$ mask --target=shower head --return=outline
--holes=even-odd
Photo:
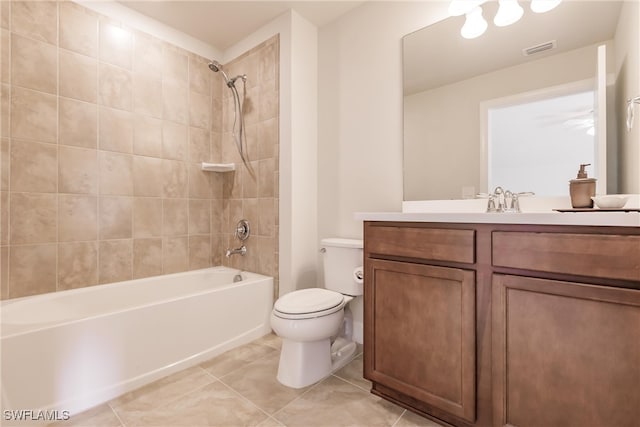
[[[231,87],[232,84],[233,86],[233,82],[230,83],[230,81],[227,75],[223,69],[222,70],[222,65],[217,61],[216,60],[212,60],[208,65],[209,68],[214,72],[220,72],[223,76],[227,85],[227,86]]]
[[[212,60],[208,65],[208,66],[213,72],[217,72],[221,70],[222,67],[221,64],[214,60]]]

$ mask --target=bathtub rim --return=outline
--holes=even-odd
[[[206,294],[216,290],[221,290],[232,287],[240,286],[262,280],[271,280],[274,286],[273,277],[225,266],[215,266],[199,269],[148,277],[95,285],[79,288],[57,291],[15,298],[0,301],[0,341],[6,339],[51,328],[63,326],[91,319],[103,317],[158,304],[181,300],[188,297]],[[143,304],[128,305],[120,309],[103,312],[78,318],[71,318],[58,321],[31,323],[34,327],[10,333],[5,335],[5,325],[26,325],[21,323],[4,322],[2,313],[5,306],[21,303],[33,300],[45,301],[53,299],[62,298],[66,295],[88,293],[113,287],[122,287],[129,286],[133,283],[141,283],[159,279],[181,277],[187,277],[191,275],[201,274],[207,270],[223,272],[247,274],[247,278],[239,282],[224,283],[211,288],[195,292],[187,293],[167,298],[153,299]]]

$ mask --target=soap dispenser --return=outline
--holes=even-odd
[[[591,197],[595,196],[596,184],[596,178],[588,178],[585,168],[591,164],[581,164],[576,179],[572,179],[569,186],[572,208],[593,208],[593,201]]]

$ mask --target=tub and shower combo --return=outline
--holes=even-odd
[[[243,271],[238,278],[238,270],[222,267],[205,269],[21,298],[2,302],[0,308],[1,399],[3,416],[6,411],[59,411],[73,414],[101,403],[167,375],[197,364],[236,346],[249,342],[270,332],[270,316],[273,304],[273,278]],[[220,73],[234,97],[234,115],[233,136],[243,164],[247,164],[242,102],[236,86],[237,81],[244,83],[248,77],[243,74],[230,78],[215,59],[208,65],[211,70]],[[243,240],[249,237],[248,222]]]
[[[270,332],[269,319],[273,303],[273,278],[243,271],[238,282],[238,270],[222,267],[205,269],[2,301],[1,312],[1,386],[2,410],[68,411],[72,414],[84,410],[167,375],[197,364],[230,349],[258,338]]]

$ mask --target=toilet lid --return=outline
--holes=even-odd
[[[344,296],[340,293],[320,288],[313,288],[295,291],[287,294],[278,299],[274,305],[274,309],[279,312],[285,314],[290,314],[294,315],[315,313],[329,310],[340,306],[344,301]]]

